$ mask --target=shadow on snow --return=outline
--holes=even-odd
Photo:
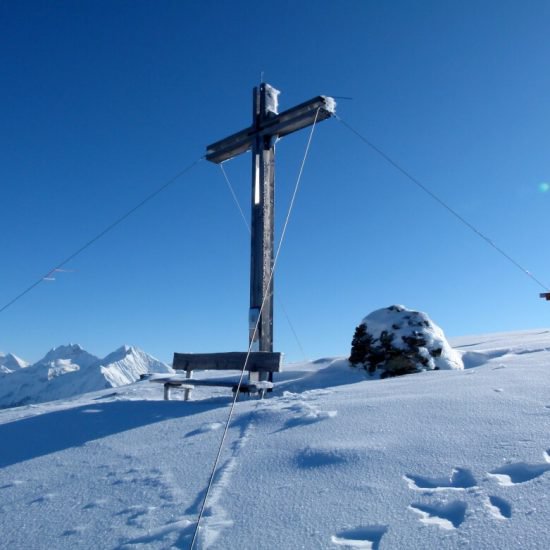
[[[74,447],[81,446],[88,442],[133,429],[168,420],[194,415],[219,406],[226,406],[221,404],[193,402],[133,401],[96,403],[70,409],[46,413],[0,425],[0,468]]]

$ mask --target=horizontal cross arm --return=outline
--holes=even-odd
[[[282,137],[311,125],[316,121],[319,122],[329,118],[335,114],[335,102],[332,98],[324,96],[318,96],[308,101],[287,110],[272,118],[266,120],[260,131],[260,135],[267,135],[277,137]]]
[[[255,135],[275,137],[282,137],[311,125],[316,121],[319,122],[331,117],[335,112],[335,100],[326,96],[318,96],[310,100],[274,116],[270,116],[263,119],[258,128],[251,126],[232,135],[207,146],[206,160],[219,164],[243,153],[252,148]]]
[[[252,127],[249,127],[234,134],[224,139],[207,146],[206,159],[207,160],[218,164],[223,162],[248,151],[252,146],[254,134],[256,130]]]

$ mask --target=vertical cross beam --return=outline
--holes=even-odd
[[[219,164],[248,151],[252,150],[252,191],[250,293],[249,326],[249,342],[252,352],[273,352],[273,285],[274,247],[274,173],[275,153],[274,144],[276,140],[334,115],[336,106],[334,99],[326,96],[318,96],[278,114],[277,103],[278,91],[268,84],[263,83],[253,91],[253,122],[251,126],[227,137],[208,146],[205,158],[209,161]],[[249,377],[250,382],[272,380],[272,372],[250,372]]]
[[[270,108],[272,104],[267,94],[275,93],[273,89],[262,83],[259,88],[253,88],[253,126],[256,131],[253,139],[252,152],[252,170],[251,241],[249,339],[252,351],[273,352],[273,294],[274,232],[274,176],[275,158],[274,137],[269,134],[262,134],[260,131],[267,121],[276,115]],[[251,372],[249,376],[251,381],[268,380],[270,373],[257,373]]]

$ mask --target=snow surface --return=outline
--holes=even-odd
[[[550,538],[550,394],[550,329],[518,333],[466,337],[453,341],[464,359],[465,370],[430,371],[386,380],[371,380],[362,370],[350,368],[345,359],[325,359],[291,366],[277,375],[275,391],[266,400],[245,399],[237,403],[195,548],[230,549],[337,549],[341,548],[406,549],[547,549]],[[0,410],[0,523],[2,547],[13,549],[140,549],[188,548],[231,401],[225,389],[195,388],[192,401],[162,401],[162,386],[142,381],[130,385],[88,394],[74,399]]]

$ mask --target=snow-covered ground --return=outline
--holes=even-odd
[[[266,399],[238,401],[195,547],[218,549],[333,549],[344,548],[415,549],[547,549],[550,538],[550,329],[518,333],[466,337],[450,342],[461,350],[466,370],[434,371],[385,380],[369,380],[362,370],[350,368],[342,358],[288,366],[276,379],[276,390]],[[144,381],[60,401],[0,410],[0,547],[12,549],[71,549],[189,548],[198,513],[229,410],[230,397],[224,389],[196,388],[192,401],[162,401],[162,386]]]

